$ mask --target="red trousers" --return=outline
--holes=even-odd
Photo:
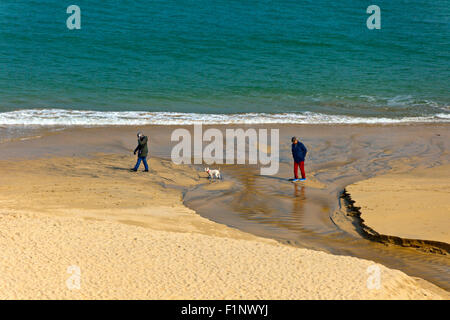
[[[305,174],[304,165],[304,161],[300,161],[302,162],[294,162],[294,173],[295,179],[298,179],[298,168],[300,165],[300,169],[303,180],[304,179],[306,178]]]

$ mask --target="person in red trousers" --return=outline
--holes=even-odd
[[[303,143],[300,142],[296,137],[292,137],[291,142],[292,140],[292,153],[294,160],[294,177],[293,181],[305,181],[306,177],[305,173],[304,166],[305,157],[307,153],[307,150]],[[300,167],[301,174],[302,178],[300,179],[299,180],[298,173],[298,168]]]

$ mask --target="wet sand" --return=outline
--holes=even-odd
[[[13,139],[0,144],[2,178],[10,176],[9,184],[14,184],[15,176],[21,177],[27,195],[39,195],[27,206],[18,200],[14,203],[14,196],[23,192],[19,186],[2,199],[2,208],[10,208],[12,225],[2,230],[18,229],[23,216],[24,226],[42,215],[52,218],[36,225],[44,231],[54,219],[77,219],[68,225],[107,222],[105,238],[117,228],[130,227],[165,232],[196,234],[243,241],[270,241],[255,236],[270,238],[299,247],[337,254],[325,257],[342,258],[350,256],[371,260],[405,272],[411,276],[425,279],[445,289],[449,288],[449,258],[424,254],[412,249],[386,246],[369,241],[361,237],[339,207],[339,194],[346,185],[381,174],[423,166],[433,166],[448,163],[449,132],[446,125],[378,126],[293,126],[282,126],[280,132],[281,146],[280,173],[276,176],[260,176],[258,168],[244,165],[223,166],[225,180],[216,184],[200,181],[198,175],[189,176],[184,186],[179,178],[170,177],[170,165],[160,172],[151,173],[156,183],[147,189],[148,178],[140,178],[140,187],[127,188],[130,173],[124,170],[135,160],[129,153],[134,147],[134,138],[136,130],[142,130],[150,135],[150,148],[152,156],[167,158],[174,143],[169,142],[173,127],[157,126],[140,128],[130,127],[74,128],[52,132],[48,130],[38,139]],[[272,287],[273,296],[267,293],[255,295],[254,287],[245,291],[234,289],[225,294],[208,296],[238,298],[237,292],[245,292],[244,298],[258,297],[269,298],[319,298],[334,297],[349,298],[372,297],[356,289],[347,291],[345,282],[355,282],[355,275],[342,275],[342,284],[315,284],[303,291],[293,285],[281,294]],[[289,139],[292,135],[300,136],[309,149],[306,167],[309,180],[304,184],[293,184],[286,181],[291,175]],[[171,210],[169,206],[143,201],[142,207],[150,206],[152,210],[135,210],[136,203],[161,186],[163,192],[153,194],[153,199],[161,198],[163,203],[173,203],[167,200],[173,189],[179,202],[176,208],[183,208],[181,201],[196,211]],[[37,190],[27,188],[40,183],[43,178],[30,179],[37,171],[39,161],[43,167],[38,170],[46,176],[60,175],[57,182],[51,181],[46,187],[49,191],[45,196]],[[404,292],[397,287],[384,296],[391,299],[395,291],[403,298],[411,298],[415,289],[407,285]],[[193,217],[202,219],[196,214],[235,228],[230,228],[203,219],[198,224]],[[104,189],[97,189],[93,196],[89,189],[102,184],[105,179],[109,181]],[[52,193],[64,196],[67,206],[60,209],[61,198],[51,198]],[[423,288],[429,283],[409,279],[407,282]],[[107,176],[96,172],[98,165],[108,172]],[[105,158],[93,157],[93,153],[109,153]],[[263,272],[272,272],[275,266],[271,264]],[[15,247],[16,257],[22,257],[20,249]],[[274,282],[261,278],[260,285]],[[30,240],[34,243],[42,242],[43,237]],[[28,212],[14,211],[14,206],[21,208]],[[290,248],[284,245],[267,243],[282,248]],[[77,159],[90,159],[89,165]],[[159,166],[156,158],[150,167]],[[13,273],[8,283],[15,284]],[[106,296],[117,297],[121,295],[117,292]],[[15,239],[12,234],[6,233],[6,238]],[[136,249],[124,246],[128,252]],[[26,278],[26,272],[17,276]],[[83,228],[73,227],[80,232]],[[208,291],[202,291],[205,298]],[[447,293],[438,292],[441,297]],[[185,218],[192,223],[184,223]],[[232,278],[236,283],[240,278]],[[13,159],[27,160],[18,162]],[[95,257],[94,251],[88,252]]]
[[[389,267],[399,269],[413,276],[424,278],[448,290],[450,289],[450,261],[448,256],[430,254],[411,248],[374,242],[365,238],[340,201],[340,195],[346,186],[362,180],[392,172],[406,172],[416,167],[431,167],[449,163],[449,133],[446,125],[413,125],[409,126],[313,126],[283,127],[280,132],[281,141],[287,141],[282,148],[280,171],[277,176],[261,176],[256,168],[251,169],[240,166],[225,167],[225,177],[235,183],[233,190],[220,192],[208,190],[200,186],[189,191],[185,196],[185,203],[201,215],[213,220],[257,235],[274,239],[296,246],[342,255],[348,255],[376,261]],[[303,184],[286,183],[286,179],[292,176],[292,165],[289,150],[289,136],[294,135],[302,137],[309,150],[306,166],[308,181]],[[205,206],[202,199],[206,196],[217,204],[213,212]],[[320,182],[322,186],[316,186],[316,181]]]

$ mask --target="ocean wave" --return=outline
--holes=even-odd
[[[54,109],[28,109],[0,113],[0,125],[29,125],[52,126],[95,126],[118,125],[180,125],[205,124],[288,124],[382,124],[434,122],[450,122],[450,113],[440,113],[430,116],[397,118],[375,117],[361,117],[342,115],[330,115],[310,112],[296,113],[279,113],[275,114],[261,113],[226,114],[209,114],[191,113],[130,111],[112,112]]]

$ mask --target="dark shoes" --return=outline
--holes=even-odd
[[[130,171],[135,172],[139,171],[138,170],[134,168],[131,168]],[[142,172],[149,172],[149,170],[145,170]]]

